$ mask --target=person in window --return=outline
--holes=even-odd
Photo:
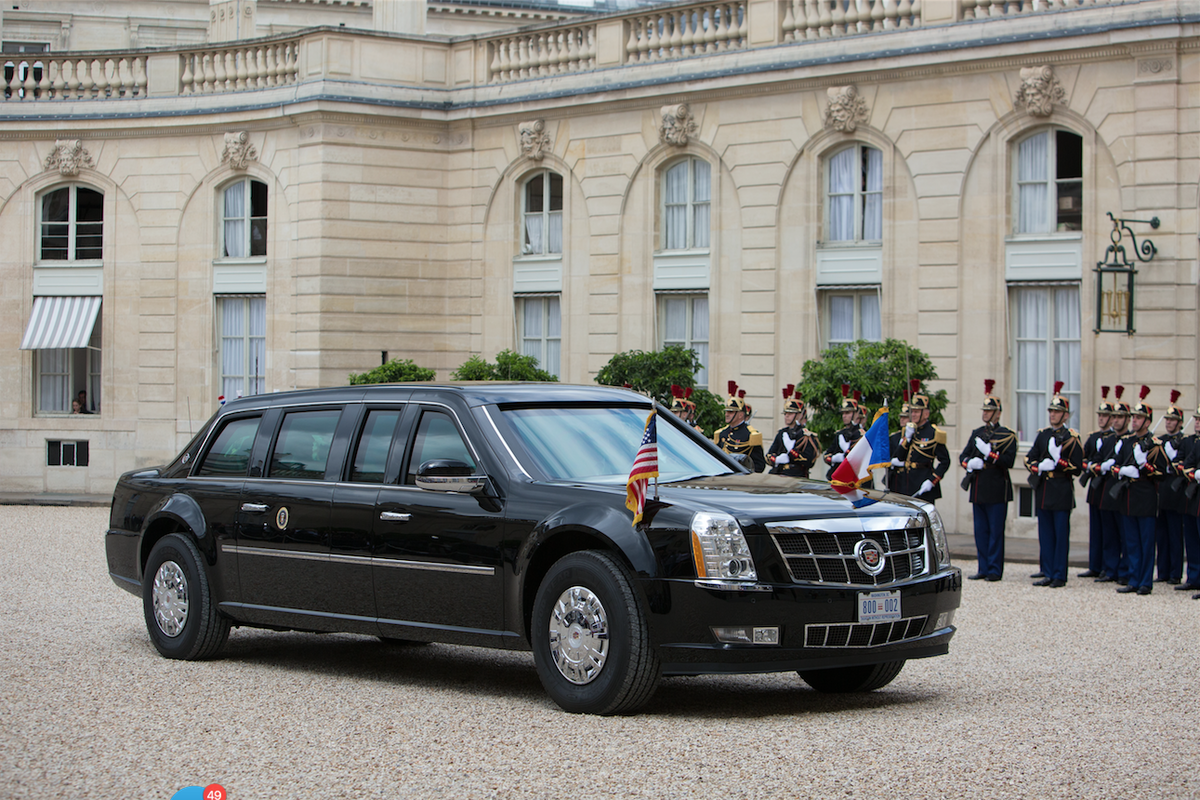
[[[81,389],[77,394],[77,400],[80,409],[78,413],[83,414],[91,414],[93,413],[88,407],[86,390]]]
[[[985,397],[981,408],[983,425],[973,430],[958,460],[968,474],[963,484],[973,508],[975,540],[978,560],[978,572],[969,576],[970,580],[998,581],[1002,579],[1004,565],[1005,531],[1008,507],[1014,495],[1009,471],[1015,463],[1017,448],[1017,434],[999,423],[1002,410],[1001,401],[991,393],[995,382],[992,378],[985,381]]]
[[[896,468],[899,479],[895,491],[931,502],[941,498],[940,482],[949,469],[950,461],[946,432],[929,422],[930,402],[927,395],[915,391],[910,398],[910,420],[902,431],[894,456],[902,462],[902,466]]]
[[[1061,394],[1063,381],[1056,381],[1054,394],[1048,406],[1050,426],[1039,431],[1025,459],[1026,467],[1033,476],[1031,482],[1035,491],[1035,507],[1037,511],[1041,566],[1044,575],[1034,586],[1065,587],[1067,580],[1070,513],[1075,506],[1073,479],[1082,471],[1083,451],[1077,432],[1064,425],[1070,415],[1069,400]]]
[[[859,408],[850,394],[850,384],[842,384],[842,394],[843,398],[840,408],[843,424],[843,428],[839,430],[824,452],[824,461],[829,467],[826,477],[828,481],[839,464],[843,461],[855,442],[863,435],[862,429],[855,421],[859,412]]]
[[[1158,482],[1166,474],[1167,463],[1162,447],[1155,438],[1151,426],[1153,408],[1145,402],[1150,387],[1143,386],[1138,403],[1130,411],[1130,434],[1112,471],[1119,478],[1110,491],[1118,498],[1118,512],[1124,526],[1124,535],[1130,570],[1128,584],[1116,590],[1121,593],[1135,593],[1148,596],[1152,592],[1155,546],[1155,526],[1158,510]]]
[[[739,390],[735,381],[728,381],[729,397],[725,407],[725,415],[726,425],[714,434],[713,441],[727,453],[745,455],[748,461],[747,465],[755,472],[761,472],[767,467],[762,444],[762,434],[748,424],[748,407],[744,400],[745,390]]]
[[[1109,438],[1115,435],[1112,428],[1113,404],[1108,400],[1109,386],[1101,386],[1102,399],[1097,410],[1098,429],[1090,434],[1084,444],[1083,465],[1083,474],[1080,479],[1081,485],[1087,487],[1086,500],[1089,506],[1089,548],[1088,569],[1076,576],[1082,578],[1094,578],[1098,580],[1107,574],[1104,563],[1105,513],[1101,508],[1103,474],[1100,468],[1100,454]]]
[[[1180,585],[1182,581],[1184,553],[1183,536],[1183,487],[1186,483],[1181,477],[1182,458],[1186,456],[1186,448],[1182,443],[1185,438],[1183,431],[1183,411],[1175,405],[1180,397],[1179,390],[1172,390],[1169,405],[1162,418],[1165,432],[1158,438],[1168,462],[1167,473],[1159,483],[1159,512],[1156,524],[1157,576],[1156,582],[1166,582],[1173,585]]]
[[[804,427],[807,420],[806,409],[794,384],[789,384],[783,391],[784,405],[783,409],[784,427],[779,429],[767,454],[766,461],[771,467],[770,473],[800,478],[808,478],[811,470],[821,452],[819,442],[815,434]]]
[[[81,410],[80,400],[76,399],[72,399],[71,404],[72,405],[71,414],[79,414],[83,413]]]

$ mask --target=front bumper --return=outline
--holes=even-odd
[[[757,591],[733,591],[697,586],[694,581],[675,579],[646,581],[652,636],[666,675],[772,672],[845,667],[929,657],[947,653],[955,629],[949,620],[961,601],[962,571],[949,567],[930,576],[882,588],[900,591],[903,623],[893,628],[858,624],[858,593],[879,589],[846,585],[772,584],[758,587]],[[779,628],[778,645],[730,644],[717,641],[713,627],[761,626]]]

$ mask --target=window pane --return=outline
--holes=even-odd
[[[541,213],[530,213],[525,215],[525,239],[523,247],[523,254],[541,254],[544,248],[543,229],[544,218]]]
[[[103,195],[99,192],[82,187],[76,187],[76,223],[75,260],[102,259],[103,209]]]
[[[544,209],[544,174],[539,174],[526,183],[525,203],[526,203],[525,211],[528,213],[541,213]]]
[[[267,253],[267,219],[253,219],[250,223],[250,256],[265,256]]]
[[[547,325],[547,336],[551,338],[557,338],[561,336],[561,302],[558,296],[545,298],[547,309],[546,317]]]
[[[665,212],[666,235],[665,244],[665,249],[686,249],[686,239],[687,209],[686,205],[668,207]]]
[[[852,241],[854,237],[854,175],[857,149],[850,147],[834,155],[829,161],[829,241]]]
[[[871,341],[882,341],[879,296],[875,293],[860,295],[859,299],[861,332],[859,338]]]
[[[69,218],[69,188],[62,188],[44,195],[42,199],[42,219],[40,250],[40,258],[46,260],[65,260],[69,258],[68,247],[69,227],[67,223]]]
[[[251,180],[250,185],[251,196],[250,231],[250,256],[265,256],[267,252],[267,233],[268,223],[267,219],[268,193],[266,184]]]
[[[378,483],[383,481],[387,458],[396,426],[400,416],[400,410],[372,410],[368,415],[357,445],[350,477],[350,481]]]
[[[667,171],[665,178],[665,202],[669,204],[687,203],[687,177],[688,163],[684,161],[674,166]]]
[[[1031,137],[1021,142],[1018,148],[1018,216],[1017,233],[1040,233],[1049,232],[1050,226],[1049,203],[1049,134],[1044,132]]]
[[[225,424],[197,471],[197,475],[246,475],[249,459],[260,420],[259,416],[233,420]]]
[[[687,298],[682,296],[669,296],[663,297],[663,308],[664,318],[663,322],[664,344],[687,344]]]
[[[563,248],[562,237],[562,211],[551,212],[548,216],[549,224],[549,229],[548,252],[555,254],[562,253]]]
[[[703,341],[708,341],[709,333],[708,298],[706,296],[692,298],[692,342]]]
[[[829,339],[830,343],[839,342],[848,342],[854,340],[854,312],[855,298],[851,296],[829,296],[830,332]]]
[[[412,458],[409,465],[407,483],[414,484],[417,472],[421,465],[433,460],[447,459],[461,462],[474,470],[475,462],[450,417],[440,412],[426,412],[422,417],[417,431]]]
[[[705,161],[696,159],[691,162],[694,166],[694,178],[695,182],[694,199],[695,203],[707,202],[711,200],[711,165]]]
[[[549,173],[549,211],[563,211],[563,181],[562,176],[554,173]]]
[[[863,200],[863,231],[862,236],[863,240],[877,241],[882,239],[882,152],[873,148],[864,148],[863,152],[865,157],[864,174],[865,193]]]
[[[39,372],[39,410],[49,412],[66,412],[70,410],[70,378],[69,374],[70,364],[70,351],[65,349],[37,351],[37,360]]]
[[[341,413],[341,409],[291,413],[284,416],[270,462],[268,477],[319,480],[324,478],[327,460],[333,438]]]
[[[528,339],[540,339],[542,335],[543,302],[541,298],[530,298],[523,301],[523,336]]]
[[[1042,340],[1047,339],[1049,315],[1047,290],[1042,289],[1020,289],[1017,293],[1017,337],[1023,339],[1030,338]]]
[[[709,231],[710,223],[710,203],[696,203],[693,209],[694,216],[693,233],[694,238],[693,247],[698,248],[707,248],[710,244],[710,235]]]
[[[251,209],[250,213],[251,217],[260,218],[264,218],[268,216],[268,189],[265,183],[258,181],[250,180],[251,200]]]
[[[243,257],[247,256],[246,235],[245,181],[241,181],[226,188],[223,194],[223,207],[224,225],[223,234],[224,242],[223,257]]]
[[[1048,170],[1048,152],[1049,138],[1048,133],[1044,132],[1030,137],[1021,142],[1018,151],[1018,180],[1023,181],[1045,181],[1049,179]]]

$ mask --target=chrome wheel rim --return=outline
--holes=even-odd
[[[549,646],[555,665],[564,678],[577,685],[585,685],[599,677],[607,658],[609,642],[609,625],[606,610],[598,597],[584,586],[573,586],[564,591],[556,601],[549,623]]]
[[[152,592],[152,604],[155,621],[162,633],[171,638],[178,637],[182,632],[187,621],[189,608],[187,579],[181,567],[173,561],[166,561],[159,568],[155,575]]]

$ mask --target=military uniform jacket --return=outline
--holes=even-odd
[[[1040,473],[1035,490],[1035,508],[1039,510],[1057,511],[1070,510],[1075,507],[1074,494],[1074,477],[1082,472],[1083,449],[1076,431],[1065,427],[1057,429],[1046,427],[1039,431],[1025,459],[1026,467],[1032,472],[1044,459],[1052,457],[1048,446],[1052,436],[1061,443],[1060,458],[1052,470]]]
[[[904,462],[904,467],[895,468],[897,473],[897,486],[891,490],[913,497],[927,479],[933,483],[933,488],[919,497],[923,499],[935,500],[941,498],[940,482],[949,469],[950,459],[945,432],[928,422],[913,432],[911,440],[906,441],[902,428],[893,456]]]
[[[1114,469],[1131,465],[1138,468],[1139,478],[1128,479],[1127,489],[1118,500],[1115,510],[1123,514],[1136,517],[1157,516],[1158,510],[1158,482],[1165,476],[1168,465],[1166,457],[1158,440],[1151,434],[1135,436],[1131,435],[1125,441]],[[1140,465],[1136,461],[1135,446],[1139,447],[1146,456],[1146,464]]]
[[[1089,505],[1100,505],[1106,476],[1099,468],[1103,461],[1101,457],[1105,444],[1116,435],[1109,427],[1090,434],[1083,447],[1083,466],[1084,474],[1081,478],[1081,484],[1087,486],[1086,500]]]
[[[832,457],[838,453],[847,454],[857,440],[863,436],[863,431],[861,427],[853,423],[838,431],[833,437],[830,443],[824,450],[824,461],[829,467],[827,472],[826,479],[830,479],[838,464],[833,463]],[[839,437],[847,443],[847,448],[842,450]]]
[[[781,428],[777,433],[767,454],[778,457],[787,455],[787,464],[777,464],[770,469],[771,474],[779,474],[791,477],[808,478],[812,467],[821,453],[817,436],[807,429],[799,426]]]
[[[748,456],[754,472],[761,472],[765,469],[766,463],[762,445],[762,434],[746,423],[742,422],[735,426],[726,426],[716,431],[713,441],[725,452],[733,454],[743,454]]]
[[[1120,462],[1122,452],[1126,445],[1125,441],[1130,437],[1127,432],[1118,434],[1114,431],[1104,441],[1096,458],[1097,469],[1108,461],[1113,460],[1115,464]],[[1110,497],[1107,491],[1117,479],[1110,470],[1101,473],[1100,494],[1100,508],[1106,511],[1118,511],[1117,502]]]
[[[1173,435],[1163,434],[1157,438],[1161,447],[1169,442],[1176,451],[1176,456],[1173,460],[1163,447],[1163,455],[1167,466],[1165,474],[1159,482],[1158,491],[1159,510],[1179,512],[1183,511],[1186,480],[1182,473],[1182,463],[1187,454],[1188,447],[1185,443],[1188,439],[1180,431]]]
[[[980,504],[992,504],[1012,501],[1014,495],[1009,470],[1014,466],[1017,453],[1017,438],[1015,432],[999,424],[981,426],[972,432],[959,458],[960,463],[965,467],[967,461],[977,457],[983,459],[984,469],[973,471],[969,490],[969,502]],[[977,448],[976,437],[991,445],[991,453],[985,458]]]
[[[1183,490],[1184,500],[1183,507],[1184,513],[1194,516],[1200,516],[1200,486],[1196,482],[1196,473],[1200,465],[1200,437],[1194,435],[1185,438],[1188,448],[1188,454],[1183,458],[1182,471],[1189,481]]]

